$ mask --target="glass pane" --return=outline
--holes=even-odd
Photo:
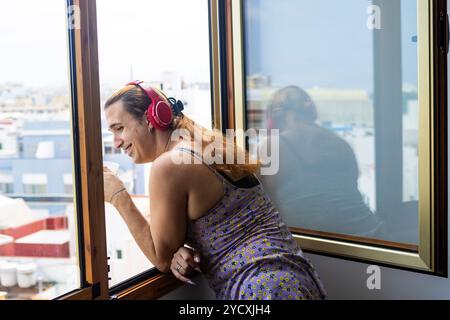
[[[97,0],[101,94],[103,106],[107,98],[130,81],[138,79],[163,90],[168,95],[183,101],[185,106],[184,114],[206,127],[211,128],[211,108],[208,9],[208,2],[204,0],[168,0],[164,1],[150,0],[133,0],[125,2],[121,0]],[[114,285],[153,267],[136,244],[119,214],[111,205],[106,204],[107,245],[110,267],[110,286]],[[115,148],[112,134],[108,131],[106,121],[102,118],[103,150],[105,164],[111,168],[118,168],[118,176],[125,184],[141,212],[145,215],[149,215],[148,182],[151,164],[134,164],[126,154]]]
[[[59,0],[41,1],[20,0],[4,2],[0,11],[0,179],[0,299],[51,299],[69,292],[80,287],[76,216],[74,208],[73,167],[70,91],[68,80],[68,55],[65,1]],[[70,180],[70,187],[64,183]]]
[[[245,0],[245,52],[247,95],[247,128],[279,128],[280,166],[277,174],[263,177],[266,188],[290,227],[356,237],[359,241],[369,238],[414,245],[418,243],[418,91],[417,3],[412,0],[387,0],[371,1],[347,0],[344,7],[340,2],[328,1],[291,0],[279,1]]]

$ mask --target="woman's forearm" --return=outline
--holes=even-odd
[[[144,254],[157,269],[163,272],[167,271],[168,267],[164,261],[160,261],[157,254],[151,232],[151,229],[149,223],[137,208],[128,192],[124,191],[116,195],[111,203],[118,211],[129,229],[132,236]]]

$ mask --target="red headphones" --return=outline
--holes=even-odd
[[[143,88],[140,84],[144,81],[134,81],[127,84],[127,86],[131,85],[135,85],[139,87],[148,96],[151,101],[148,107],[146,116],[148,121],[156,128],[160,130],[167,130],[172,122],[174,116],[179,115],[184,108],[182,102],[178,101],[173,98],[167,98],[161,93],[151,87],[147,88]]]

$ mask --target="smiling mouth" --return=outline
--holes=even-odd
[[[124,148],[124,151],[128,156],[130,151],[131,151],[131,145],[132,147],[131,143],[125,150]]]

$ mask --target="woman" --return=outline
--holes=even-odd
[[[120,180],[105,167],[105,200],[116,207],[140,248],[157,269],[163,272],[172,271],[178,278],[185,279],[187,264],[192,260],[193,252],[184,248],[185,242],[201,255],[200,267],[207,277],[210,287],[215,291],[217,299],[323,299],[326,295],[320,280],[310,262],[306,259],[255,175],[259,165],[250,164],[249,157],[245,152],[246,164],[222,164],[205,161],[205,151],[211,143],[222,138],[221,134],[198,126],[182,113],[182,106],[172,98],[168,99],[160,92],[154,89],[141,87],[137,81],[116,92],[105,104],[105,115],[114,137],[115,147],[123,149],[136,163],[153,162],[149,182],[150,204],[150,222],[144,218],[133,203]],[[226,151],[233,150],[235,160],[239,151],[235,146],[230,150],[225,143],[210,154],[215,156],[223,151],[223,159],[227,159]],[[182,128],[188,135],[176,140],[171,139],[172,133]],[[173,161],[182,157],[188,158],[197,164]],[[200,134],[201,140],[200,147],[192,141]],[[170,114],[163,108],[170,104]]]

